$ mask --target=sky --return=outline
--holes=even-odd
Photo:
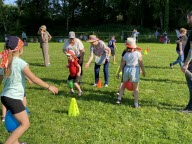
[[[14,1],[16,0],[4,0],[4,4],[14,4]]]

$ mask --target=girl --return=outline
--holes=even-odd
[[[74,82],[75,87],[78,89],[78,96],[81,96],[82,94],[81,88],[80,87],[78,83],[80,78],[81,71],[81,67],[78,63],[78,59],[75,55],[75,52],[71,50],[69,50],[66,54],[68,58],[68,65],[65,67],[69,68],[69,71],[70,73],[68,77],[68,82],[71,80],[75,81]],[[71,89],[71,93],[74,93],[74,91],[72,87]]]
[[[34,83],[38,85],[47,89],[55,94],[57,94],[59,89],[46,83],[34,75],[29,68],[28,64],[20,58],[19,58],[23,53],[23,45],[24,45],[23,41],[19,38],[15,36],[10,36],[7,41],[6,44],[6,48],[3,53],[3,56],[2,61],[0,65],[4,70],[4,87],[1,96],[1,100],[2,104],[6,107],[6,109],[11,111],[14,116],[20,124],[20,126],[12,132],[8,139],[6,140],[4,144],[22,144],[18,142],[18,140],[29,127],[30,125],[29,119],[27,113],[25,112],[25,108],[22,102],[24,94],[26,77]]]
[[[136,40],[133,38],[127,38],[127,42],[126,45],[127,49],[127,53],[123,56],[123,60],[122,60],[120,68],[117,74],[117,78],[119,78],[119,74],[123,68],[124,66],[123,79],[123,84],[121,88],[120,87],[120,92],[118,97],[117,100],[117,104],[120,104],[121,102],[121,98],[125,88],[125,85],[126,81],[130,80],[133,84],[134,90],[134,106],[135,108],[139,107],[138,102],[138,94],[139,90],[138,85],[139,87],[139,82],[140,68],[141,68],[143,76],[145,76],[145,72],[142,60],[142,56],[140,52],[140,47],[139,49],[136,45]]]

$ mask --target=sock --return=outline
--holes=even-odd
[[[140,105],[138,103],[134,103],[135,107],[138,107]]]

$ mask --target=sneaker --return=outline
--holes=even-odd
[[[81,96],[83,93],[81,90],[78,94],[78,96]]]
[[[75,94],[74,90],[71,90],[71,94]]]
[[[105,84],[105,87],[108,87],[108,84]]]
[[[170,69],[173,69],[173,65],[174,64],[170,63]]]
[[[19,142],[19,144],[28,144],[25,142]]]
[[[116,95],[119,96],[119,92],[117,92]]]
[[[1,121],[4,122],[5,121],[5,117],[1,117]]]
[[[117,99],[116,103],[119,104],[121,104],[121,100]]]
[[[97,86],[96,82],[95,84],[94,82],[93,86]]]

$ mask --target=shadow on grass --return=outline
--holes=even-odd
[[[46,67],[42,64],[38,63],[29,63],[29,66],[35,66],[42,67]]]
[[[178,81],[167,79],[158,79],[154,78],[152,79],[144,78],[140,78],[141,80],[146,81],[153,81],[160,82],[171,83],[182,84],[186,84],[186,81]]]
[[[149,68],[154,69],[170,69],[169,65],[167,66],[145,66],[145,68],[148,68],[151,69]]]
[[[104,87],[100,88],[94,87],[90,84],[92,83],[84,83],[81,85],[83,92],[84,92],[82,96],[78,96],[77,93],[77,89],[75,94],[71,94],[69,89],[67,87],[66,80],[58,80],[47,78],[45,78],[41,80],[43,80],[47,82],[49,81],[56,84],[57,85],[61,85],[61,83],[64,87],[59,92],[57,95],[58,96],[65,96],[73,98],[75,97],[76,99],[86,101],[96,101],[104,103],[109,103],[115,105],[119,105],[117,104],[116,103],[117,97],[116,92],[117,92],[116,90],[112,90],[111,91],[110,86],[106,88]],[[141,99],[141,101],[139,98],[139,102],[141,105],[141,107],[155,107],[159,109],[174,110],[179,110],[184,107],[183,106],[183,105],[174,104],[174,105],[164,102],[160,102]],[[122,104],[120,105],[124,105],[133,106],[134,102],[134,99],[131,92],[129,96],[126,96],[128,95],[122,97]],[[144,79],[142,80],[149,81],[169,82],[173,82],[171,81],[167,79],[155,79],[157,80],[151,79]],[[37,87],[29,87],[29,89],[33,89],[42,90],[45,88]],[[67,113],[67,111],[57,111],[57,113]],[[84,87],[83,85],[90,85],[89,86],[89,88]],[[175,81],[174,82],[180,84],[181,84],[181,82]]]

